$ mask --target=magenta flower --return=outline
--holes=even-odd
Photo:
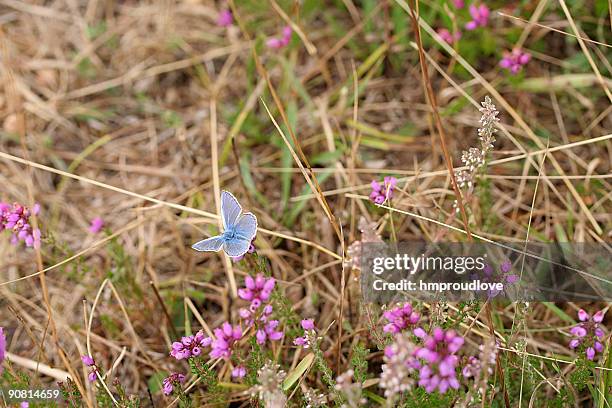
[[[96,234],[100,232],[104,226],[105,223],[103,219],[99,217],[97,217],[92,220],[90,225],[89,230],[91,233]]]
[[[604,311],[597,311],[592,317],[581,308],[578,313],[578,316],[580,323],[570,329],[570,333],[577,338],[575,338],[570,341],[569,346],[570,349],[575,349],[580,346],[584,347],[587,359],[594,360],[596,354],[601,353],[604,349],[603,345],[601,341],[605,334],[601,326],[604,316]]]
[[[414,311],[409,303],[405,304],[384,312],[383,316],[388,322],[383,329],[384,332],[394,334],[401,332],[408,328],[409,326],[413,326],[418,323],[420,317],[418,313]]]
[[[233,23],[233,16],[231,10],[227,9],[223,9],[219,14],[217,21],[217,25],[221,27],[228,27],[232,25]]]
[[[485,27],[488,23],[490,12],[489,8],[486,5],[482,4],[480,6],[470,5],[469,8],[469,12],[473,20],[469,22],[464,26],[468,30],[473,30],[479,27]]]
[[[86,366],[91,367],[95,365],[95,361],[94,360],[91,356],[87,355],[82,355],[81,358],[82,361]]]
[[[282,31],[282,35],[281,38],[271,37],[266,42],[267,47],[273,49],[280,49],[286,47],[289,43],[291,39],[292,34],[292,30],[290,26],[285,26]]]
[[[210,347],[212,342],[211,338],[206,336],[202,330],[200,330],[195,335],[187,336],[183,336],[180,341],[177,341],[172,344],[172,349],[170,353],[171,356],[178,360],[185,359],[192,357],[196,357],[202,354],[203,349]]]
[[[243,366],[241,365],[234,368],[231,373],[232,378],[242,378],[246,376],[246,368]]]
[[[304,319],[301,321],[301,325],[304,331],[304,335],[302,337],[298,337],[294,339],[293,344],[297,346],[301,346],[306,349],[310,347],[310,346],[317,338],[315,327],[313,319]]]
[[[301,325],[304,330],[314,330],[315,328],[314,322],[313,319],[305,319],[301,321]]]
[[[522,68],[525,65],[529,62],[531,58],[530,54],[525,52],[520,49],[515,48],[510,52],[505,52],[503,57],[499,64],[503,68],[509,70],[513,74],[517,74]]]
[[[426,393],[433,393],[436,389],[442,394],[446,392],[449,388],[458,389],[460,384],[456,376],[456,370],[459,359],[456,353],[460,350],[465,340],[453,330],[445,331],[437,326],[433,331],[433,334],[425,337],[423,341],[424,346],[416,348],[413,355],[422,361],[416,362],[416,366],[419,370],[419,380],[418,385],[425,388]]]
[[[11,243],[15,245],[23,240],[27,247],[40,248],[40,242],[41,234],[39,229],[33,229],[30,223],[30,217],[39,213],[41,207],[36,203],[31,210],[15,202],[12,206],[7,203],[0,202],[0,232],[4,230],[8,230],[12,232]]]
[[[266,341],[268,339],[275,341],[279,340],[283,337],[283,333],[277,330],[279,324],[279,320],[270,320],[264,324],[262,328],[258,329],[256,332],[256,339],[258,344],[263,345]]]
[[[164,395],[168,396],[173,393],[174,387],[180,386],[180,384],[184,383],[185,379],[185,375],[178,373],[173,373],[162,381],[163,391]]]
[[[446,42],[450,44],[452,44],[459,40],[461,37],[461,32],[452,33],[448,30],[444,28],[441,28],[437,30],[437,34]]]
[[[254,301],[258,308],[263,303],[268,301],[275,286],[275,280],[273,277],[267,278],[261,273],[254,278],[248,275],[245,279],[245,288],[240,288],[238,291],[238,296],[244,300],[250,301],[253,306]]]
[[[214,332],[216,339],[212,343],[212,349],[209,354],[211,358],[215,359],[218,358],[223,358],[227,359],[231,357],[233,344],[242,338],[242,330],[239,325],[234,327],[228,322],[224,322],[221,328],[216,328]]]
[[[370,195],[370,199],[377,204],[381,204],[388,200],[392,198],[394,190],[397,184],[397,180],[395,177],[391,177],[387,176],[384,179],[382,184],[375,180],[371,182],[372,191]]]
[[[5,358],[6,350],[6,339],[3,328],[4,327],[0,327],[0,374],[2,374],[3,370],[3,365],[2,365]]]
[[[457,8],[460,9],[464,7],[465,5],[464,0],[452,0],[453,5]]]
[[[86,366],[91,368],[91,370],[88,375],[88,380],[91,382],[95,382],[97,378],[97,374],[98,368],[94,361],[93,357],[92,357],[88,355],[82,355],[81,358],[82,361]]]

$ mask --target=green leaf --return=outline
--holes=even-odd
[[[290,372],[284,381],[282,387],[284,392],[285,391],[289,390],[299,379],[309,368],[313,363],[315,355],[312,353],[307,354],[296,367],[295,369]]]
[[[552,311],[554,313],[561,319],[571,324],[576,324],[576,321],[553,303],[551,302],[542,302],[542,304]]]

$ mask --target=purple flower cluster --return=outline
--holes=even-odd
[[[243,333],[240,326],[232,326],[229,322],[225,322],[221,327],[214,329],[214,339],[206,336],[202,330],[198,331],[195,335],[181,337],[181,341],[177,341],[172,344],[171,356],[178,360],[187,359],[200,356],[206,348],[211,347],[209,355],[211,359],[221,358],[230,359],[234,343],[242,338]]]
[[[490,10],[486,5],[482,4],[478,6],[472,4],[469,7],[469,12],[472,19],[465,24],[465,29],[470,30],[468,31],[474,30],[479,27],[483,27],[487,26],[490,14]],[[436,31],[442,40],[449,44],[454,44],[462,37],[462,33],[459,31],[450,32],[447,28],[440,28]],[[464,0],[452,0],[454,7],[461,10],[465,5]]]
[[[92,382],[96,381],[98,369],[93,358],[94,357],[92,357],[88,355],[82,355],[81,358],[82,361],[86,366],[91,368],[91,370],[88,376],[88,381]]]
[[[233,23],[233,17],[232,12],[228,9],[223,9],[219,14],[217,21],[217,25],[221,27],[228,27],[232,25]]]
[[[11,244],[15,245],[20,241],[24,241],[27,247],[31,247],[40,248],[40,242],[41,234],[39,229],[33,229],[30,223],[30,216],[39,214],[40,206],[36,203],[32,210],[17,203],[11,205],[0,201],[0,231],[7,230],[12,232]]]
[[[504,56],[500,62],[500,66],[505,69],[507,69],[513,74],[517,74],[522,68],[525,65],[529,62],[531,58],[530,54],[523,51],[520,49],[516,48],[509,52],[505,52]]]
[[[170,353],[171,356],[178,360],[185,359],[192,357],[196,357],[202,354],[203,349],[210,347],[212,342],[211,338],[206,336],[202,330],[200,330],[195,335],[187,336],[183,336],[180,341],[177,341],[172,344],[172,349]]]
[[[249,309],[254,313],[260,306],[268,301],[275,286],[275,280],[273,277],[267,278],[261,273],[254,278],[249,275],[245,278],[245,288],[238,289],[238,296],[242,299],[251,302]]]
[[[183,383],[184,383],[185,379],[185,375],[178,373],[173,373],[162,381],[163,391],[164,395],[168,396],[173,393],[174,387],[178,386]]]
[[[269,339],[272,341],[280,340],[283,336],[282,332],[277,330],[280,323],[278,320],[269,320],[274,308],[268,303],[276,283],[275,279],[271,277],[267,278],[261,273],[254,277],[248,276],[245,279],[245,288],[239,288],[238,293],[239,297],[244,300],[250,301],[249,307],[240,309],[239,314],[245,321],[248,327],[256,325],[256,339],[258,344],[263,345]]]
[[[244,366],[240,365],[232,369],[231,376],[234,378],[242,378],[246,376],[246,369]]]
[[[459,31],[452,33],[447,29],[445,28],[441,28],[437,30],[437,34],[446,42],[450,44],[452,44],[456,42],[460,39],[462,35]]]
[[[212,343],[212,349],[209,355],[212,359],[221,358],[229,359],[231,356],[234,343],[242,338],[243,333],[240,326],[232,326],[229,322],[225,322],[222,327],[214,329],[215,340]]]
[[[479,27],[483,27],[487,26],[490,14],[490,10],[486,5],[482,4],[480,6],[470,5],[469,8],[469,12],[472,18],[472,20],[465,24],[465,28],[468,30],[473,30]]]
[[[263,345],[268,338],[272,341],[277,341],[283,338],[283,332],[276,330],[280,322],[277,320],[263,321],[260,327],[256,332],[256,339],[258,344]]]
[[[420,316],[417,312],[413,311],[411,304],[407,303],[405,304],[384,312],[383,316],[388,322],[383,329],[384,332],[394,334],[401,332],[411,326],[413,326],[419,322]]]
[[[501,263],[498,273],[490,264],[486,263],[481,273],[472,273],[470,276],[472,280],[481,280],[482,282],[493,283],[504,282],[510,285],[517,283],[520,279],[518,275],[509,273],[512,268],[512,264],[510,260],[506,260]],[[500,294],[502,291],[495,289],[490,289],[486,292],[489,298],[493,298]]]
[[[105,223],[103,219],[99,217],[97,217],[92,220],[90,225],[89,230],[91,233],[96,234],[100,232],[104,226]]]
[[[266,43],[267,46],[272,49],[280,49],[286,47],[289,43],[291,39],[292,33],[292,28],[289,26],[285,26],[282,31],[282,35],[281,38],[272,37],[267,40]]]
[[[414,356],[421,361],[415,361],[415,366],[419,371],[419,380],[418,385],[424,387],[426,392],[431,393],[437,389],[441,393],[445,393],[449,388],[458,389],[460,384],[456,376],[456,370],[459,360],[456,354],[461,348],[464,343],[464,339],[453,330],[445,331],[437,326],[433,331],[433,335],[428,335],[423,338],[423,347],[417,347],[414,352]]]
[[[569,346],[571,349],[575,349],[580,346],[586,347],[585,352],[586,358],[593,361],[597,352],[602,352],[604,348],[601,340],[605,335],[604,330],[600,327],[604,317],[604,312],[600,310],[591,316],[581,308],[578,313],[578,317],[580,321],[577,325],[570,329],[570,333],[576,337],[570,341]]]
[[[383,178],[384,179],[382,184],[375,180],[371,182],[372,191],[369,197],[373,202],[377,204],[381,204],[388,200],[392,198],[393,192],[397,184],[397,178],[388,176]]]
[[[309,348],[312,342],[316,340],[316,332],[314,323],[313,319],[304,319],[301,321],[301,325],[304,331],[304,335],[302,337],[298,337],[294,339],[293,344],[297,346],[301,346],[306,349]]]

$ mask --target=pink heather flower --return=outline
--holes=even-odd
[[[304,330],[304,334],[302,337],[298,337],[294,339],[293,344],[297,346],[301,346],[305,348],[305,349],[309,348],[312,343],[317,340],[317,336],[313,319],[304,319],[301,321],[301,325]]]
[[[276,49],[280,49],[286,47],[289,43],[291,39],[292,34],[292,30],[290,26],[285,26],[282,31],[282,37],[280,38],[270,37],[266,42],[267,48]]]
[[[413,330],[413,334],[417,337],[423,339],[425,338],[427,334],[426,334],[425,330],[419,327]]]
[[[104,226],[105,223],[103,219],[99,217],[97,217],[92,220],[90,225],[89,230],[91,233],[96,234],[100,232]]]
[[[203,349],[210,347],[213,340],[209,337],[205,336],[204,332],[201,330],[194,335],[188,336],[183,336],[180,341],[177,341],[172,344],[172,349],[170,353],[171,356],[178,360],[185,359],[192,357],[196,357],[202,354]]]
[[[163,391],[164,395],[168,396],[173,393],[174,387],[179,386],[185,381],[185,375],[178,373],[173,373],[162,381]]]
[[[370,199],[377,204],[382,204],[387,200],[391,199],[393,195],[393,191],[397,184],[397,180],[395,177],[391,177],[387,176],[384,179],[382,184],[375,180],[371,182],[372,191],[370,195]]]
[[[592,360],[595,358],[596,354],[602,352],[604,348],[601,341],[605,334],[601,326],[604,316],[604,311],[597,311],[592,317],[581,308],[578,313],[578,318],[581,322],[570,329],[570,333],[576,337],[569,342],[569,349],[575,349],[582,345],[584,348],[587,359]]]
[[[29,402],[26,401],[22,401],[20,404],[20,408],[29,408]]]
[[[452,44],[459,40],[461,37],[461,32],[452,33],[448,30],[444,28],[441,28],[437,30],[438,35],[446,42],[450,44]]]
[[[413,310],[411,304],[407,303],[392,309],[384,312],[383,317],[389,322],[384,326],[383,331],[387,333],[395,334],[405,330],[410,326],[417,324],[420,318],[419,314]]]
[[[2,374],[3,370],[3,365],[2,365],[5,358],[6,350],[6,339],[3,328],[4,327],[0,327],[0,374]]]
[[[256,249],[254,245],[255,238],[254,238],[251,243],[248,250],[247,251],[248,254],[250,254],[254,253]],[[229,257],[231,258],[233,262],[238,262],[245,258],[246,253],[242,255],[237,257]]]
[[[261,273],[254,278],[248,275],[245,277],[245,288],[240,288],[238,291],[238,295],[241,299],[249,301],[253,304],[253,301],[257,301],[255,303],[258,307],[263,303],[268,301],[275,286],[275,280],[273,277],[267,278]]]
[[[214,332],[216,339],[212,343],[212,349],[209,354],[211,358],[215,359],[218,358],[223,358],[228,359],[232,353],[232,348],[235,342],[241,339],[243,334],[240,326],[233,327],[229,322],[224,322],[221,328],[216,328]]]
[[[425,388],[426,393],[432,393],[437,389],[440,393],[444,394],[449,388],[458,389],[460,384],[456,376],[456,370],[459,359],[456,353],[460,350],[465,340],[453,330],[445,331],[437,326],[430,335],[424,338],[423,342],[424,346],[415,349],[414,356],[421,360],[415,364],[419,371],[419,380],[418,385]]]
[[[15,202],[12,206],[7,203],[0,202],[0,232],[4,230],[12,231],[11,242],[14,246],[21,241],[25,243],[27,247],[31,247],[40,248],[40,242],[41,234],[39,229],[33,229],[30,223],[30,217],[39,213],[41,207],[36,203],[31,210]]]
[[[503,68],[509,70],[513,74],[517,74],[522,68],[525,65],[529,62],[531,58],[530,54],[523,51],[520,49],[516,48],[509,52],[504,52],[504,56],[499,64]]]
[[[464,0],[452,0],[453,5],[457,8],[460,9],[464,7],[465,5]]]
[[[217,21],[217,25],[223,27],[228,27],[232,25],[233,23],[233,17],[232,12],[228,9],[223,9],[219,14]]]
[[[97,374],[98,368],[94,360],[91,356],[87,355],[82,355],[81,358],[82,361],[86,366],[91,368],[91,370],[88,375],[88,380],[91,382],[95,382],[97,378]]]
[[[315,327],[313,319],[304,319],[301,321],[301,325],[304,330],[314,330]]]
[[[279,320],[270,320],[264,324],[262,328],[258,329],[256,332],[256,339],[258,344],[263,345],[266,341],[268,339],[275,341],[279,340],[283,337],[283,333],[277,330],[276,330],[279,324]]]
[[[86,366],[91,367],[95,365],[95,361],[94,360],[91,356],[87,355],[82,355],[81,358],[82,361]]]
[[[235,367],[232,371],[231,376],[234,378],[242,378],[246,376],[246,368],[243,366],[242,365]]]
[[[470,5],[469,8],[469,12],[473,20],[469,22],[464,26],[468,30],[473,30],[479,27],[485,27],[488,23],[490,12],[489,8],[486,5],[482,4],[480,6]]]

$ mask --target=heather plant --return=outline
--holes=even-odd
[[[16,245],[20,242],[23,241],[27,247],[31,247],[40,248],[41,233],[39,228],[33,228],[31,217],[36,215],[40,212],[40,208],[39,204],[35,204],[31,209],[18,203],[8,204],[10,203],[0,202],[0,232],[5,231],[9,232],[11,236],[10,240],[11,244]]]
[[[568,244],[583,242],[608,249],[610,209],[610,68],[608,63],[610,19],[609,2],[487,2],[479,0],[406,1],[321,1],[34,2],[4,1],[0,34],[0,180],[0,406],[115,408],[241,406],[276,407],[609,407],[612,389],[608,274],[588,282],[597,294],[588,302],[562,302],[552,293],[549,301],[511,300],[505,294],[525,289],[523,265],[512,257],[466,278],[505,285],[506,291],[490,290],[481,301],[471,294],[462,302],[391,297],[389,302],[366,301],[367,247],[404,241]],[[554,277],[562,284],[610,267],[606,251],[582,267]],[[60,389],[58,400],[8,399],[8,390]],[[563,263],[573,257],[562,250]]]

